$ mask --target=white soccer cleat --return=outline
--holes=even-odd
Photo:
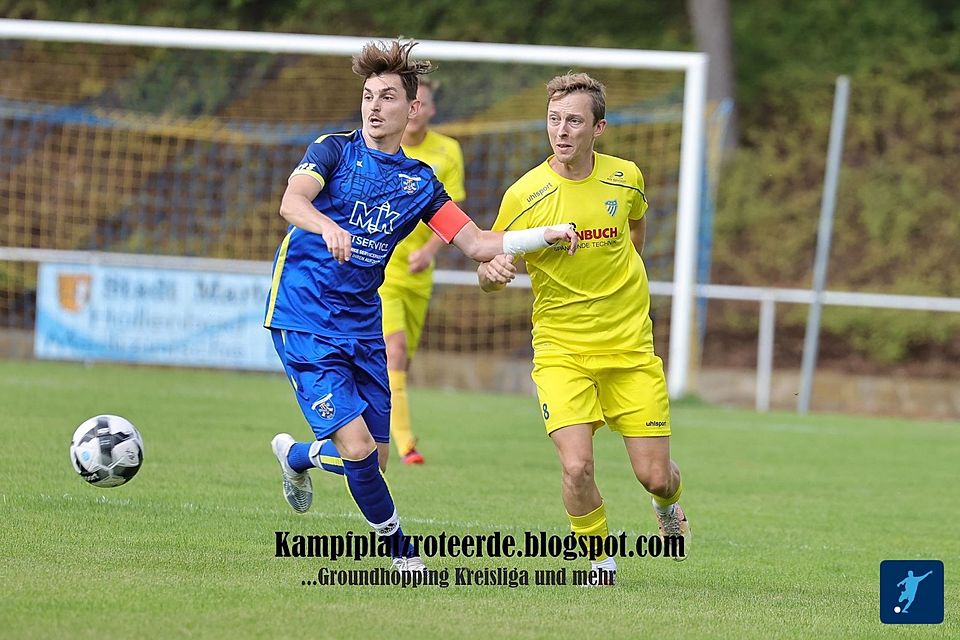
[[[683,540],[683,553],[674,557],[674,561],[682,561],[686,559],[692,534],[689,524],[683,510],[677,502],[673,504],[669,514],[663,515],[657,510],[655,501],[653,501],[654,511],[658,521],[660,537],[671,536],[682,536]]]
[[[311,507],[313,494],[312,482],[307,471],[297,473],[291,468],[287,459],[290,449],[295,442],[292,436],[286,433],[280,433],[273,438],[271,445],[274,453],[281,467],[283,479],[283,494],[289,505],[298,513],[304,513]]]
[[[419,556],[415,556],[411,557],[397,557],[393,558],[392,563],[393,567],[400,573],[422,573],[427,571],[427,568]]]
[[[613,557],[608,557],[601,561],[591,561],[591,568],[587,575],[587,581],[579,586],[587,588],[600,587],[609,587],[616,586],[617,582],[617,567],[616,562]]]

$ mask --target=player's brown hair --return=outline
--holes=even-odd
[[[359,55],[353,57],[352,71],[365,80],[373,76],[378,76],[386,74],[396,74],[400,76],[408,100],[415,100],[421,76],[433,71],[433,66],[429,61],[421,60],[410,60],[411,49],[419,43],[415,41],[402,42],[398,39],[387,43],[380,41],[370,41],[362,49]]]
[[[548,102],[561,98],[573,93],[582,92],[590,96],[592,103],[592,113],[595,119],[595,123],[605,118],[605,88],[603,84],[585,73],[569,73],[555,77],[546,85],[548,96]]]

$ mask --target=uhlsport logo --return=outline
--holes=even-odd
[[[526,201],[529,203],[536,199],[547,192],[549,190],[553,188],[552,182],[548,182],[539,189],[531,193],[527,196]]]
[[[92,279],[90,274],[77,274],[63,273],[58,275],[58,299],[61,308],[72,313],[77,313],[83,310],[89,302],[91,293],[91,283]]]
[[[336,410],[332,398],[332,393],[328,393],[312,404],[311,409],[317,412],[322,419],[329,420],[333,418]]]
[[[880,566],[880,620],[886,624],[940,624],[944,619],[944,564],[938,560],[884,560]]]

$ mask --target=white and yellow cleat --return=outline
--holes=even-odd
[[[287,459],[290,449],[295,442],[291,434],[281,433],[275,436],[271,443],[272,449],[281,467],[283,480],[282,488],[284,497],[290,506],[298,513],[304,513],[311,507],[313,494],[312,483],[307,471],[297,473],[291,468]]]
[[[655,500],[653,505],[659,526],[659,534],[666,548],[668,544],[666,537],[682,537],[682,544],[681,548],[671,547],[677,552],[672,558],[677,561],[682,561],[686,559],[692,535],[689,523],[681,506],[677,503],[671,504],[667,513],[661,513]]]

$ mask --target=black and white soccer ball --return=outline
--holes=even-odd
[[[115,487],[126,483],[136,475],[142,464],[144,456],[144,447],[141,435],[133,424],[120,416],[112,415],[98,415],[83,422],[75,431],[70,446],[70,456],[73,467],[84,480],[97,487]]]

